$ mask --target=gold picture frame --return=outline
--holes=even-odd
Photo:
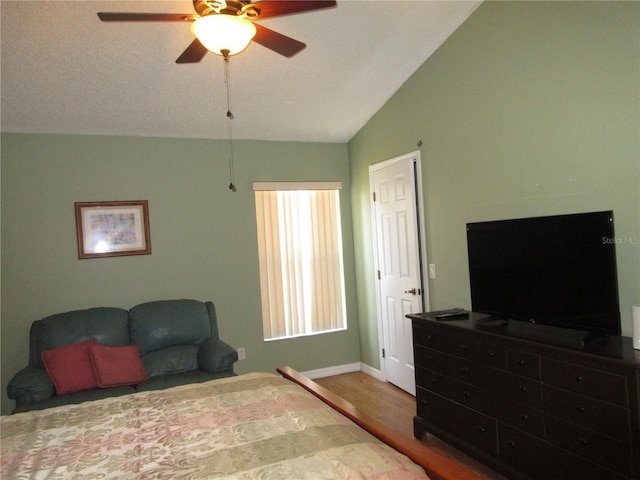
[[[82,259],[151,254],[148,201],[144,200],[130,201],[75,202],[78,257]]]

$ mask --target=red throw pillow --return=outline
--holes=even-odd
[[[137,345],[118,346],[109,346],[93,345],[91,348],[91,357],[93,362],[93,366],[98,386],[102,388],[128,385],[132,385],[140,383],[148,378],[140,357],[139,349]]]
[[[59,395],[94,389],[97,387],[97,381],[92,362],[90,351],[92,346],[97,344],[96,339],[90,339],[82,342],[64,346],[45,351],[41,355],[46,371],[55,385],[57,394]]]

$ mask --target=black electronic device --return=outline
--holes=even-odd
[[[451,320],[463,318],[468,318],[470,313],[460,308],[454,308],[454,309],[437,312],[431,312],[434,318],[439,321]]]
[[[490,315],[494,318],[544,324],[587,331],[593,335],[621,334],[617,279],[613,211],[596,212],[480,222],[466,224],[472,310]]]

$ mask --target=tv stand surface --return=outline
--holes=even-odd
[[[440,322],[425,313],[408,315],[413,324],[417,411],[414,421],[415,438],[422,439],[426,432],[431,432],[512,479],[579,479],[640,480],[640,351],[632,349],[632,338],[612,335],[603,341],[584,342],[586,332],[515,321],[493,324],[481,321],[488,316],[470,311],[469,318]]]
[[[590,344],[599,343],[606,343],[609,339],[609,335],[593,332],[588,332],[584,337],[581,342],[582,346],[585,347],[589,346]]]
[[[488,327],[486,328],[495,327],[499,328],[502,327],[506,327],[509,323],[509,319],[504,318],[491,315],[486,315],[486,316],[479,318],[474,319],[476,327]]]

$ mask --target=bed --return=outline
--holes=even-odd
[[[430,450],[421,442],[393,431],[289,367],[278,368],[279,374],[253,373],[158,391],[152,391],[6,416],[1,419],[1,478],[66,479],[255,479],[259,478],[314,479],[366,478],[371,479],[475,479],[480,478],[455,462]]]

